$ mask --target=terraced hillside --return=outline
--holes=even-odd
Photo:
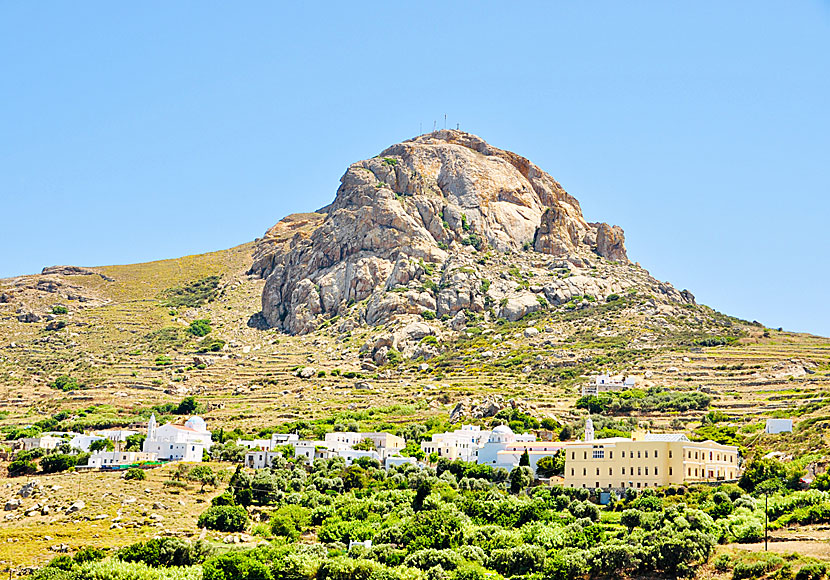
[[[641,388],[663,387],[675,392],[704,392],[712,397],[710,408],[727,413],[726,423],[755,435],[764,417],[820,418],[827,404],[830,378],[830,340],[769,329],[721,315],[704,306],[689,304],[667,314],[645,293],[630,292],[613,300],[543,308],[514,323],[470,313],[461,327],[457,320],[433,321],[434,335],[427,341],[435,356],[376,363],[371,357],[371,345],[406,322],[377,327],[329,324],[304,337],[257,329],[263,280],[248,275],[254,243],[223,251],[138,265],[101,267],[88,274],[61,272],[6,279],[0,285],[4,297],[0,318],[0,405],[5,426],[24,426],[66,410],[89,418],[89,425],[123,425],[143,419],[140,410],[192,394],[208,406],[208,423],[254,431],[290,420],[318,418],[344,411],[408,405],[422,416],[445,415],[460,402],[492,396],[525,400],[537,416],[577,424],[586,411],[574,407],[582,383],[598,372],[634,374]],[[706,410],[646,409],[624,413],[653,428],[697,428]],[[498,276],[498,270],[535,273],[537,281],[549,271],[535,253],[492,254],[489,275]],[[211,332],[203,338],[189,334],[190,322],[210,319]],[[729,338],[729,344],[707,348],[701,337]],[[406,413],[384,415],[384,421],[400,422],[418,419]],[[54,380],[68,376],[73,382],[62,390]],[[216,351],[203,352],[207,340]],[[303,367],[308,378],[296,376]]]

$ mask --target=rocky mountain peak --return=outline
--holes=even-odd
[[[458,261],[471,253],[533,251],[561,258],[593,255],[628,264],[621,227],[585,221],[579,203],[554,178],[520,155],[493,147],[477,136],[462,131],[440,130],[393,145],[375,157],[352,164],[345,172],[333,203],[317,213],[289,217],[268,232],[259,243],[251,272],[268,279],[262,297],[263,314],[268,324],[291,333],[306,333],[318,327],[322,318],[340,315],[353,304],[369,300],[361,314],[361,321],[374,325],[400,313],[418,314],[426,310],[453,315],[461,309],[485,310],[485,293],[474,289],[463,299],[443,304],[424,277],[426,273]],[[399,295],[393,301],[384,296],[393,290]]]

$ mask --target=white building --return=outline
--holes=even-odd
[[[765,433],[770,434],[787,433],[791,433],[793,429],[793,424],[791,419],[767,419],[765,427]]]
[[[92,434],[76,434],[69,442],[70,446],[73,448],[79,449],[84,452],[88,452],[91,444],[95,441],[102,440],[106,438]]]
[[[139,434],[139,432],[134,430],[110,429],[112,430],[103,430],[95,431],[94,434],[111,440],[114,442],[126,442],[127,437]]]
[[[403,438],[388,433],[378,432],[366,432],[362,433],[354,432],[333,432],[326,434],[324,444],[332,450],[336,451],[348,448],[352,448],[363,440],[368,440],[372,442],[379,456],[381,463],[388,455],[398,455],[401,450],[407,445]]]
[[[417,462],[414,457],[394,456],[388,456],[385,460],[383,465],[384,469],[388,470],[394,466],[398,466],[406,464],[410,464],[415,465]]]
[[[296,441],[292,443],[295,450],[295,457],[299,457],[302,456],[307,458],[309,463],[313,463],[319,459],[328,459],[334,456],[334,453],[328,449],[327,443],[324,441]]]
[[[237,444],[252,450],[260,450],[271,451],[280,446],[293,443],[299,440],[298,435],[296,434],[280,434],[276,433],[271,435],[270,439],[237,440]]]
[[[531,434],[516,434],[506,425],[501,425],[492,430],[487,441],[479,448],[477,463],[510,470],[517,465],[523,450],[516,456],[517,444],[535,442],[535,436]]]
[[[604,392],[626,390],[636,387],[636,378],[629,376],[624,376],[610,377],[607,375],[597,375],[593,383],[582,386],[582,396],[597,395]]]
[[[101,451],[92,454],[89,458],[87,465],[90,467],[97,467],[99,468],[126,465],[130,465],[150,461],[156,461],[158,456],[154,453],[117,451]]]
[[[190,418],[183,425],[166,424],[158,428],[154,414],[148,422],[148,433],[143,445],[143,452],[157,454],[158,459],[165,460],[177,460],[191,462],[202,462],[203,451],[209,450],[212,444],[212,437],[203,419],[196,416]]]
[[[244,466],[255,469],[261,469],[271,467],[274,459],[283,454],[279,452],[262,449],[254,449],[246,453],[244,461]]]
[[[462,425],[461,429],[450,432],[434,434],[430,441],[421,442],[421,449],[428,456],[434,452],[439,457],[445,457],[451,460],[458,459],[469,462],[476,462],[482,441],[488,441],[491,431],[482,431],[479,426],[469,425]]]
[[[41,449],[48,450],[53,450],[68,440],[56,434],[45,433],[37,437],[25,438],[20,439],[19,441],[22,446],[23,450]]]

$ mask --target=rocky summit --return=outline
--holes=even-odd
[[[645,271],[628,261],[623,230],[618,226],[585,221],[578,201],[553,178],[523,156],[491,146],[476,135],[454,130],[441,130],[393,145],[372,158],[352,164],[344,174],[333,203],[315,213],[288,216],[266,233],[258,243],[250,273],[267,279],[262,296],[262,315],[269,326],[294,334],[305,334],[336,318],[344,329],[355,324],[379,325],[411,314],[445,319],[465,310],[514,321],[546,304],[559,305],[583,296],[602,299],[636,286],[652,287],[665,302],[693,303],[693,296],[651,278]],[[516,266],[529,257],[544,258],[553,275],[530,286],[521,274],[496,276],[488,264],[508,255]]]

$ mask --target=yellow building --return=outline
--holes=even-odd
[[[586,425],[586,440],[569,443],[566,448],[565,487],[602,488],[643,488],[695,482],[737,480],[740,475],[737,447],[719,444],[713,441],[692,442],[685,435],[678,433],[663,434],[633,433],[630,439],[621,437],[593,440],[593,425]]]

